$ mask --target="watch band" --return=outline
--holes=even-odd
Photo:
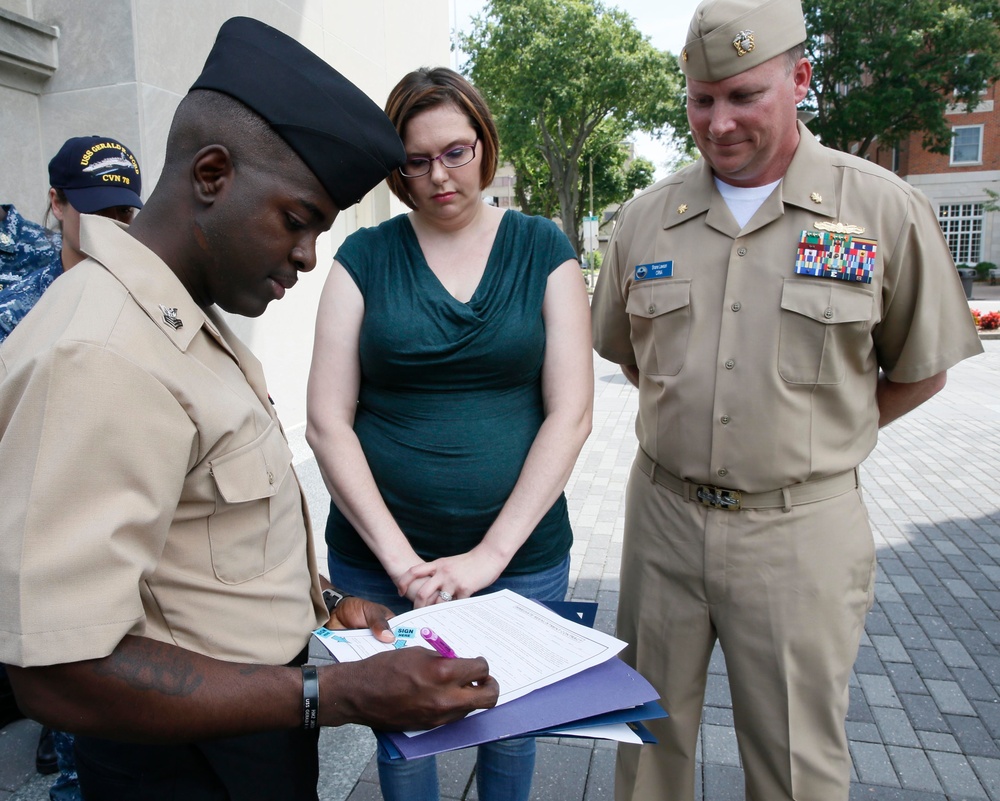
[[[329,614],[332,613],[342,601],[351,596],[331,588],[327,588],[322,591],[323,598]]]
[[[312,730],[318,728],[319,684],[316,665],[307,664],[301,666],[303,699],[302,706],[302,727],[306,730]]]

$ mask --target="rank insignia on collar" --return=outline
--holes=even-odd
[[[813,223],[815,228],[822,231],[826,231],[837,234],[861,234],[867,230],[863,227],[851,224],[845,224],[840,222],[832,223],[818,221]]]
[[[10,235],[6,233],[2,233],[0,236],[0,244],[5,245],[9,245],[13,243],[13,239]]]
[[[683,215],[688,209],[688,204],[683,203],[678,206],[677,211],[678,215]]]
[[[169,307],[159,304],[159,308],[163,314],[164,323],[176,330],[181,328],[183,324],[182,320],[177,315],[177,307]]]
[[[685,62],[689,61],[688,60],[688,54],[686,48],[682,51],[682,60]]]
[[[737,52],[738,58],[750,53],[755,49],[754,32],[750,30],[742,30],[737,34],[732,43]]]
[[[812,192],[810,195],[810,200],[817,204],[822,204],[822,196],[817,192]]]

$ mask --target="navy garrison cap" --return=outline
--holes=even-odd
[[[223,23],[202,72],[190,89],[210,90],[230,95],[253,110],[269,123],[318,178],[338,208],[345,209],[355,203],[405,161],[405,152],[395,129],[383,112],[367,95],[299,42],[258,20],[236,16]]]
[[[800,0],[702,0],[694,12],[681,56],[681,70],[689,77],[699,81],[716,82],[751,69],[805,41],[807,34]]]

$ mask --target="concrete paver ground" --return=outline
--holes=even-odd
[[[847,727],[853,759],[851,801],[956,801],[961,798],[1000,801],[1000,341],[985,341],[986,353],[952,368],[945,391],[882,432],[878,447],[861,470],[878,551],[879,567],[875,599],[851,681],[851,701]],[[566,489],[576,540],[572,551],[571,598],[599,602],[598,627],[614,633],[625,484],[635,449],[633,426],[637,394],[614,366],[595,356],[595,426]],[[614,747],[606,742],[547,739],[540,742],[533,797],[538,801],[596,801],[613,798]],[[700,744],[697,801],[743,799],[743,777],[735,739],[724,658],[718,649],[712,660]],[[373,801],[381,798],[373,763],[374,739],[366,729],[352,726],[322,732],[320,798],[324,801]],[[0,800],[45,801],[50,779],[34,775],[33,756],[38,724],[21,720],[0,731]],[[475,801],[474,754],[463,752],[442,758],[442,798]],[[320,551],[327,495],[300,432],[292,432],[297,464],[310,501]],[[978,283],[971,306],[1000,305],[1000,288],[985,299]]]

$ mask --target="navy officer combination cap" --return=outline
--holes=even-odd
[[[48,164],[49,186],[62,190],[71,206],[81,213],[94,213],[105,209],[122,206],[142,209],[140,167],[134,155],[122,144],[111,137],[94,136],[73,137],[66,141]]]
[[[367,95],[299,42],[258,20],[236,16],[223,23],[202,72],[191,88],[221,92],[240,101],[266,120],[317,177],[339,209],[345,209],[355,203],[405,161],[405,151],[397,133],[385,114]]]

